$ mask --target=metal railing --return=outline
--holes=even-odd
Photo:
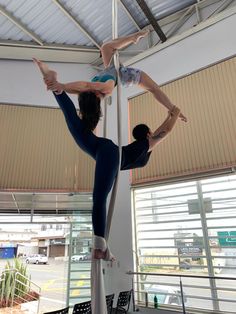
[[[0,304],[5,300],[9,308],[16,306],[22,306],[29,302],[32,302],[29,310],[27,311],[31,314],[37,314],[39,311],[40,298],[41,292],[41,288],[27,277],[23,275],[16,269],[12,268],[12,269],[3,270],[0,281],[0,284],[2,284],[0,296]],[[6,280],[7,276],[10,283],[11,281],[11,286],[9,287],[6,286]],[[27,306],[24,306],[26,310],[27,310]],[[6,292],[6,287],[8,289]],[[7,297],[5,296],[7,293]],[[33,301],[35,304],[33,305]]]
[[[140,272],[134,272],[130,271],[126,273],[133,276],[133,286],[136,298],[136,305],[143,305],[146,307],[154,307],[153,300],[154,295],[159,296],[163,302],[159,301],[159,305],[164,308],[175,309],[182,309],[183,314],[187,314],[186,310],[191,310],[191,314],[194,310],[197,314],[201,309],[201,313],[235,313],[236,304],[236,300],[235,296],[236,292],[236,277],[211,276],[199,275],[174,274],[162,273]],[[170,301],[170,297],[174,297],[177,301],[172,303],[163,301],[167,299],[167,296]],[[196,280],[200,281],[205,280],[209,280],[208,285],[203,283],[199,284]],[[209,283],[213,281],[215,285],[214,291],[212,292],[212,287]],[[224,292],[230,294],[232,298],[225,298]],[[192,279],[193,283],[185,283],[183,282],[188,279]],[[234,287],[229,285],[228,282],[235,283]],[[166,277],[167,277],[175,282],[170,283]],[[223,285],[217,284],[220,279]],[[195,290],[202,292],[198,295]],[[208,306],[204,308],[204,301]],[[223,281],[227,281],[227,287],[226,285]],[[225,304],[229,305],[227,310]],[[190,300],[195,301],[197,302],[189,302]],[[194,307],[194,303],[198,305]]]
[[[0,285],[1,289],[0,294],[0,304],[3,299],[3,295],[5,288],[5,278],[6,276],[4,272],[0,278]]]

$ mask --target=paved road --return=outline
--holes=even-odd
[[[46,311],[53,310],[56,308],[60,308],[64,306],[66,301],[67,285],[67,273],[68,265],[66,262],[50,260],[48,265],[28,265],[28,272],[31,276],[31,280],[41,287],[42,295],[40,308],[42,313]],[[189,295],[186,305],[192,307],[212,309],[212,305],[210,300],[201,300],[190,297],[202,296],[203,297],[211,297],[209,289],[203,289],[209,286],[208,279],[196,279],[182,278],[185,294]],[[89,293],[87,288],[89,283],[88,277],[89,279],[90,264],[82,262],[83,263],[76,263],[72,264],[72,270],[77,272],[72,272],[72,287],[74,288],[71,292],[71,296],[73,297],[75,302],[81,302],[80,297]],[[236,300],[236,281],[230,281],[222,280],[216,283],[217,285],[222,287],[235,289],[235,291],[219,291],[218,295],[220,298]],[[236,303],[220,302],[220,308],[230,312],[235,313]],[[165,284],[172,283],[179,284],[178,280],[173,278],[159,277],[158,280],[158,284],[165,283]],[[232,271],[225,270],[217,276],[233,276]],[[148,276],[146,280],[150,282],[157,283],[157,277],[153,276]],[[0,273],[6,262],[0,259]],[[195,288],[189,287],[186,285],[192,285],[201,286]],[[191,274],[190,272],[186,271],[185,274]]]
[[[47,265],[41,265],[29,264],[27,265],[28,273],[30,276],[32,281],[38,285],[41,289],[41,293],[40,312],[45,312],[51,310],[55,310],[55,308],[61,308],[66,305],[67,291],[68,267],[68,263],[61,261],[56,261],[52,258]],[[91,264],[82,262],[72,264],[72,270],[78,270],[78,272],[73,273],[73,279],[72,286],[77,289],[72,290],[71,294],[75,299],[75,303],[80,296],[88,294],[88,290],[84,289],[90,283],[85,279],[89,277],[90,265]],[[0,260],[0,274],[6,263],[6,260]],[[84,272],[84,270],[88,270],[88,272]]]

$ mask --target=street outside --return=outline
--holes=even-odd
[[[68,263],[63,261],[56,261],[53,259],[49,259],[49,263],[45,265],[28,264],[27,269],[32,281],[36,284],[41,287],[40,314],[48,311],[62,308],[66,305],[67,291],[67,275]],[[86,262],[77,262],[72,264],[72,269],[77,271],[72,273],[73,275],[72,287],[75,288],[70,292],[75,304],[77,301],[78,296],[78,302],[82,302],[80,297],[84,295],[88,295],[89,290],[85,288],[89,286],[89,279],[90,263]],[[203,287],[209,287],[208,279],[194,279],[194,283],[191,278],[182,278],[185,295],[199,296],[204,298],[211,297],[210,290]],[[218,286],[235,289],[235,291],[218,291],[218,297],[222,299],[227,299],[236,300],[236,281],[221,280],[216,282]],[[195,299],[187,296],[186,306],[191,307],[208,309],[212,309],[212,304],[210,300],[204,299]],[[179,283],[177,278],[158,277],[149,275],[146,279],[147,282],[155,284],[161,285],[162,283],[166,285],[175,283]],[[235,313],[236,302],[220,302],[220,309],[229,312]],[[233,277],[232,270],[223,270],[217,276],[221,277],[226,276]],[[6,260],[0,260],[0,274],[6,264]],[[187,285],[191,285],[200,286],[195,288],[187,287]],[[185,274],[193,274],[190,272],[186,271]]]
[[[209,279],[193,278],[195,279],[182,277],[182,281],[184,294],[188,296],[185,304],[187,308],[188,307],[213,310],[212,301],[203,298],[212,298],[211,293],[209,287]],[[216,281],[217,288],[225,288],[229,290],[235,290],[235,291],[226,291],[218,290],[218,299],[224,299],[231,300],[231,302],[219,302],[219,306],[221,311],[226,311],[236,313],[235,311],[236,305],[236,280],[227,280],[221,279]],[[177,289],[180,290],[179,285],[179,278],[168,277],[152,276],[151,275],[146,278],[146,282],[155,284],[166,286],[176,284]],[[222,269],[220,273],[215,276],[220,277],[232,277],[236,278],[236,270],[232,269]],[[180,274],[187,275],[195,275],[204,276],[204,274],[189,271],[185,271]],[[193,285],[197,287],[187,287]],[[199,296],[201,298],[194,298]]]
[[[68,263],[61,261],[56,261],[53,259],[49,259],[49,263],[45,265],[41,264],[27,264],[28,275],[31,277],[31,281],[38,285],[41,289],[40,308],[40,313],[43,313],[47,311],[58,309],[65,307],[66,303],[67,293],[67,276]],[[71,296],[75,298],[88,293],[88,289],[79,289],[89,285],[87,281],[83,280],[85,273],[83,272],[80,274],[77,273],[76,279],[78,280],[73,281],[73,286],[78,287],[78,289],[76,289],[71,292]],[[72,264],[72,267],[76,266],[78,270],[81,269],[90,271],[90,264],[82,262],[83,263],[76,263]],[[5,266],[6,260],[0,259],[0,274]],[[76,303],[76,298],[74,302]]]

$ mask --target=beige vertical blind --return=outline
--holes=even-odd
[[[62,112],[58,109],[46,108],[41,108],[25,106],[6,105],[0,104],[0,111],[0,189],[9,189],[38,190],[53,191],[87,191],[92,189],[94,168],[94,161],[81,151],[71,136],[66,126]]]
[[[236,57],[225,61],[165,85],[161,88],[169,97],[175,105],[179,106],[188,119],[187,124],[179,120],[175,128],[172,132],[152,153],[149,164],[146,167],[132,171],[132,184],[155,181],[213,171],[232,167],[236,165]],[[130,130],[137,124],[142,123],[148,124],[153,131],[162,123],[167,113],[166,109],[155,100],[150,93],[146,93],[129,100]]]

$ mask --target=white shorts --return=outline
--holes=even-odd
[[[122,85],[126,87],[127,87],[141,83],[140,82],[141,74],[141,70],[135,68],[120,66],[119,73]]]
[[[140,82],[141,74],[142,71],[138,69],[129,67],[124,67],[122,64],[119,69],[119,75],[121,82],[122,85],[126,87],[141,83]],[[117,73],[114,65],[110,65],[109,67],[102,71],[91,80],[93,81],[97,81],[104,82],[108,79],[113,79],[117,84]]]

